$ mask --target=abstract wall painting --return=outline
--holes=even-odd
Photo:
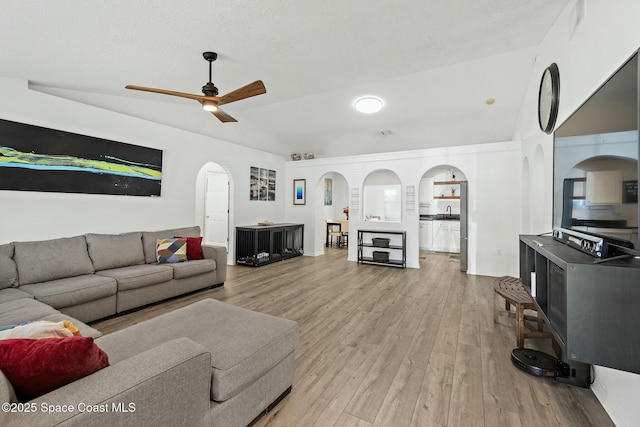
[[[141,196],[160,196],[162,177],[162,150],[154,149],[93,137],[0,119],[0,190],[76,193]]]
[[[332,179],[330,178],[325,178],[324,181],[324,205],[327,206],[331,206],[332,204]]]
[[[251,166],[250,169],[250,200],[275,201],[276,187],[276,171]]]

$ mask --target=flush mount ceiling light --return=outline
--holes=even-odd
[[[357,110],[362,113],[368,114],[375,113],[381,110],[384,104],[381,99],[373,96],[364,96],[357,99],[354,104]]]

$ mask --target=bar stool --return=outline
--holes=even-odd
[[[524,339],[529,338],[549,338],[553,336],[551,332],[544,331],[544,321],[542,317],[538,315],[536,307],[530,294],[518,278],[508,276],[504,276],[497,279],[494,285],[494,323],[498,323],[498,316],[503,316],[516,318],[516,341],[518,349],[524,347]],[[500,311],[498,303],[499,297],[505,298],[505,309]],[[529,310],[536,311],[536,316],[525,314],[525,310]],[[526,321],[537,322],[537,329]],[[515,312],[511,311],[512,304],[515,308]]]

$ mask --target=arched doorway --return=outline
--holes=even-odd
[[[324,252],[327,248],[326,246],[328,229],[327,220],[340,225],[342,219],[346,219],[349,216],[343,211],[349,207],[348,186],[346,178],[341,174],[337,172],[328,172],[321,176],[316,185],[316,197],[315,201],[316,219],[316,239],[318,252]],[[331,229],[342,229],[341,225],[331,226]]]
[[[468,239],[469,235],[468,224],[468,182],[465,174],[459,169],[451,165],[439,165],[431,168],[425,172],[421,178],[419,196],[419,216],[420,220],[419,231],[419,246],[422,253],[421,257],[427,257],[429,252],[449,253],[451,260],[460,260],[460,271],[468,271]]]

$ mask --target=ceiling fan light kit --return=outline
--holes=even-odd
[[[212,112],[219,110],[218,109],[214,102],[210,101],[204,101],[203,103],[202,101],[203,109],[210,112]]]
[[[219,119],[223,123],[238,121],[220,109],[219,106],[266,93],[266,89],[262,81],[258,80],[235,90],[223,96],[218,96],[218,89],[212,82],[212,62],[218,58],[216,52],[203,52],[204,59],[209,62],[209,80],[202,88],[203,95],[193,94],[161,89],[130,85],[125,86],[126,89],[137,90],[175,96],[196,100],[201,104],[203,109],[210,112]]]
[[[383,101],[379,98],[374,96],[364,96],[357,99],[354,104],[356,109],[360,112],[366,114],[370,114],[375,113],[381,110],[384,105]]]

